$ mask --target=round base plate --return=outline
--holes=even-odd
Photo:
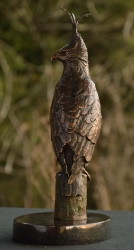
[[[111,235],[110,228],[110,217],[102,214],[92,213],[87,213],[87,220],[77,221],[72,221],[54,220],[54,212],[45,212],[43,213],[37,213],[29,214],[18,217],[14,219],[13,226],[13,240],[20,243],[30,244],[43,245],[72,245],[87,244],[102,241],[109,239]]]

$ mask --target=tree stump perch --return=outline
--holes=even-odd
[[[87,200],[87,175],[80,173],[79,180],[79,186],[78,184],[78,180],[76,179],[72,184],[68,184],[68,177],[60,173],[59,172],[56,176],[56,182],[55,201],[54,219],[67,220],[86,220],[87,218],[86,212]]]

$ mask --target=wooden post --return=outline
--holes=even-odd
[[[66,220],[86,220],[87,218],[86,210],[87,202],[87,175],[80,173],[79,178],[76,179],[72,184],[68,184],[68,176],[64,175],[65,174],[58,173],[56,176],[56,185],[55,206],[54,217],[55,219]]]

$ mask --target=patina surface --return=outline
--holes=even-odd
[[[64,67],[61,78],[56,86],[50,112],[51,136],[54,151],[61,168],[62,179],[60,189],[61,196],[70,196],[71,201],[74,200],[77,205],[79,195],[82,198],[83,176],[82,178],[83,173],[87,175],[88,179],[91,177],[85,169],[92,157],[93,151],[98,138],[101,126],[101,112],[100,103],[96,88],[94,83],[91,79],[89,74],[88,55],[86,46],[81,36],[77,30],[78,21],[82,18],[87,16],[90,14],[86,14],[77,19],[76,20],[74,14],[71,14],[62,8],[69,16],[71,20],[73,30],[71,40],[68,45],[57,51],[51,58],[51,60],[58,60],[62,62]],[[59,191],[58,189],[56,192],[56,199],[59,199],[56,203],[60,204]],[[84,197],[83,207],[86,207],[86,200]],[[65,199],[67,204],[63,206],[67,209],[68,199]],[[73,211],[78,211],[75,207]],[[70,217],[64,217],[65,220]],[[55,188],[59,188],[57,184]],[[60,206],[58,211],[61,211]],[[63,219],[63,214],[61,216]],[[67,214],[67,212],[63,213]]]
[[[77,30],[78,21],[83,17],[87,17],[89,15],[84,15],[76,20],[74,14],[70,14],[64,8],[63,10],[70,16],[73,28],[73,34],[70,43],[53,55],[52,60],[60,60],[64,66],[63,74],[56,87],[51,107],[51,138],[57,159],[61,167],[61,171],[56,176],[55,208],[53,212],[38,213],[21,216],[14,219],[13,228],[13,240],[22,243],[44,245],[73,245],[93,243],[109,239],[111,235],[110,229],[110,219],[108,216],[100,214],[86,212],[87,196],[87,179],[91,178],[85,168],[92,157],[93,151],[98,138],[101,126],[101,115],[99,98],[94,84],[89,75],[88,66],[88,56],[87,49],[83,40]]]

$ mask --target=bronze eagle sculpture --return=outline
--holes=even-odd
[[[58,60],[62,62],[64,67],[62,75],[56,86],[50,112],[51,136],[54,151],[61,168],[61,173],[68,176],[68,184],[72,184],[82,173],[86,173],[89,178],[91,177],[85,169],[91,159],[99,134],[101,126],[101,111],[99,97],[94,83],[91,79],[89,74],[88,53],[86,46],[81,36],[77,30],[77,26],[80,19],[84,17],[88,17],[88,13],[76,19],[74,14],[69,12],[62,8],[70,17],[72,25],[72,37],[69,44],[58,50],[51,58],[51,60]]]

